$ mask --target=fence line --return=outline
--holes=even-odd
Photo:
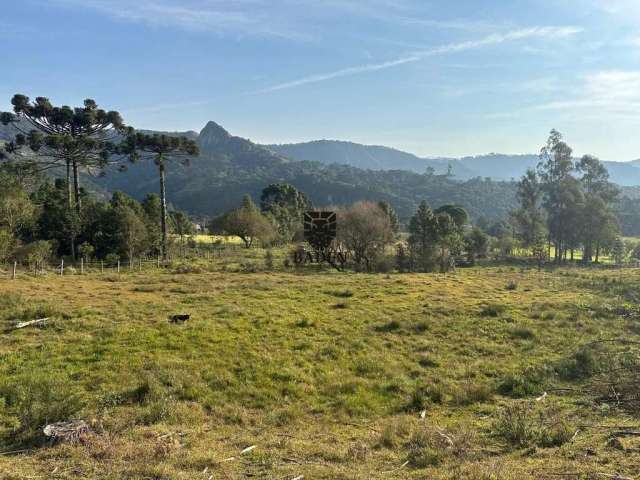
[[[80,274],[80,275],[100,273],[116,273],[141,272],[145,270],[163,269],[177,262],[198,259],[203,259],[208,261],[222,258],[228,254],[238,252],[239,246],[235,245],[227,245],[223,247],[204,245],[193,248],[185,248],[177,255],[170,255],[166,261],[162,260],[160,256],[152,257],[147,256],[135,258],[129,261],[118,260],[109,262],[105,260],[86,260],[82,258],[75,261],[71,261],[61,258],[59,262],[36,262],[32,264],[15,261],[9,263],[6,268],[7,276],[13,280],[22,275],[33,275],[56,274],[60,276]],[[0,273],[3,269],[0,263]]]

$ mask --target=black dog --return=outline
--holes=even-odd
[[[183,323],[190,319],[190,315],[188,314],[181,314],[177,315],[173,315],[169,317],[169,322],[174,324]]]

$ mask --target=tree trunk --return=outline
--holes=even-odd
[[[67,158],[66,163],[66,197],[67,209],[70,214],[73,207],[72,195],[73,197],[72,188],[72,173],[71,160]],[[69,240],[70,244],[70,249],[71,256],[74,260],[76,256],[75,249],[75,235],[71,231]]]
[[[67,190],[67,207],[70,211],[72,208],[72,189],[71,166],[71,160],[67,159],[66,162],[66,178],[67,186],[66,184]]]
[[[600,246],[598,243],[596,247],[595,259],[595,263],[597,263],[599,262]]]
[[[168,228],[167,219],[166,193],[165,186],[165,166],[161,154],[158,159],[160,179],[160,188],[161,210],[161,219],[162,241],[162,255],[163,261],[167,259]]]
[[[74,159],[73,162],[74,192],[76,213],[80,214],[81,208],[80,184],[79,172],[77,160]]]

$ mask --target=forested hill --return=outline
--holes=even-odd
[[[409,218],[421,200],[425,199],[433,206],[449,203],[462,204],[474,218],[484,216],[490,219],[502,219],[515,203],[515,186],[510,182],[497,182],[481,179],[458,181],[443,175],[425,175],[402,170],[378,171],[361,169],[346,165],[326,164],[319,162],[290,160],[250,141],[230,135],[225,129],[213,122],[209,122],[197,137],[202,152],[198,158],[194,158],[189,166],[170,165],[167,182],[168,198],[175,207],[200,215],[215,215],[238,205],[244,193],[249,193],[257,200],[262,189],[272,182],[288,182],[307,193],[316,205],[348,204],[360,200],[385,200],[392,204],[403,219]],[[126,173],[110,172],[104,177],[95,179],[101,186],[111,191],[120,190],[139,198],[158,189],[158,176],[153,164],[144,162],[131,165]]]
[[[511,155],[495,153],[459,158],[422,158],[406,152],[386,147],[365,145],[349,142],[330,140],[320,140],[305,143],[274,145],[266,145],[268,149],[279,155],[283,155],[296,160],[306,160],[319,161],[326,164],[336,162],[366,169],[384,170],[401,169],[423,174],[429,167],[437,174],[451,173],[456,179],[465,180],[477,177],[487,177],[497,180],[507,180],[518,179],[530,168],[534,168],[540,160],[537,154]],[[633,186],[640,185],[640,160],[632,162],[604,162],[610,173],[612,181],[622,186]]]

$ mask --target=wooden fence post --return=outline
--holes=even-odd
[[[17,261],[14,261],[13,266],[12,276],[12,280],[14,280],[16,279]]]
[[[81,274],[84,274],[84,257],[81,257]]]
[[[143,271],[142,270],[142,263],[143,265],[142,257],[140,257],[139,260],[139,272]]]
[[[117,273],[120,273],[120,260],[118,260],[117,263]]]
[[[157,259],[157,267],[159,270],[160,266],[160,256],[158,256]]]
[[[62,277],[64,274],[64,259],[61,259],[60,274]]]
[[[101,273],[104,273],[104,262],[105,261],[101,260]]]

